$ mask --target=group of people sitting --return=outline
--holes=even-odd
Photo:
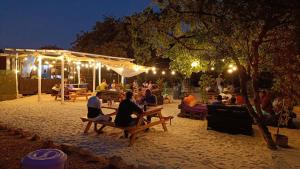
[[[118,91],[121,90],[121,84],[117,83],[114,79],[112,82],[113,83],[108,84],[106,80],[107,79],[103,79],[101,83],[100,82],[99,86],[96,87],[96,91],[110,90],[114,90]]]
[[[134,93],[130,91],[126,91],[125,98],[120,102],[114,122],[116,126],[124,127],[128,127],[133,126],[137,124],[137,118],[132,118],[132,114],[140,115],[139,114],[146,110],[146,106],[152,106],[156,105],[156,99],[154,95],[152,95],[151,90],[147,89],[144,96],[142,96],[139,100],[135,100],[134,97]],[[88,112],[87,117],[92,119],[95,120],[112,121],[112,118],[108,116],[104,115],[104,114],[101,109],[101,96],[100,92],[97,92],[95,96],[90,97],[87,103]],[[124,130],[124,137],[128,139],[128,132]],[[106,126],[103,126],[98,130],[96,124],[95,125],[95,130],[99,131],[100,131]],[[147,122],[151,123],[151,116],[147,116]]]

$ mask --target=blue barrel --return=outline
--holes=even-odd
[[[64,169],[67,158],[67,155],[63,152],[61,150],[55,149],[41,149],[31,152],[24,157],[21,162],[22,169]]]

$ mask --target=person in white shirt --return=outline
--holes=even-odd
[[[87,117],[95,121],[111,121],[112,119],[111,117],[104,115],[101,109],[100,94],[100,92],[97,92],[96,96],[93,96],[88,99],[87,106],[88,110]],[[96,132],[97,130],[97,124],[95,124],[94,128]],[[105,126],[104,125],[97,131],[101,131]]]

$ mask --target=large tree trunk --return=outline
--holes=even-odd
[[[254,120],[257,124],[261,133],[262,133],[263,137],[267,144],[268,148],[272,149],[273,150],[277,149],[276,145],[273,140],[271,134],[268,129],[264,122],[263,118],[256,113],[253,108],[251,104],[248,96],[247,85],[248,78],[247,75],[245,68],[241,65],[240,64],[238,59],[236,58],[234,58],[239,70],[239,75],[241,90],[241,92],[245,100],[246,106],[250,115]]]

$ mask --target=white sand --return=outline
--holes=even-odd
[[[133,147],[127,147],[128,143],[128,139],[118,139],[123,134],[121,130],[106,127],[104,134],[96,135],[91,129],[88,135],[82,134],[84,126],[79,117],[86,115],[86,101],[83,99],[74,102],[68,102],[62,105],[59,101],[54,101],[54,99],[48,95],[43,95],[40,103],[37,102],[37,96],[32,96],[10,101],[6,101],[0,102],[0,122],[11,126],[18,127],[40,134],[43,137],[48,137],[59,143],[68,143],[75,144],[93,151],[100,155],[111,156],[115,155],[120,156],[128,163],[139,165],[153,165],[159,168],[208,168],[216,168],[300,168],[300,130],[288,129],[281,129],[282,133],[289,136],[289,144],[292,148],[273,151],[269,150],[266,146],[260,135],[256,126],[254,126],[255,136],[232,135],[206,130],[206,121],[186,119],[177,117],[178,111],[177,106],[179,102],[164,105],[163,115],[174,115],[172,126],[168,125],[168,132],[163,132],[162,127],[158,126],[151,128],[150,132],[140,134]],[[272,133],[275,133],[276,129],[272,128]],[[107,109],[103,112],[109,112]]]

